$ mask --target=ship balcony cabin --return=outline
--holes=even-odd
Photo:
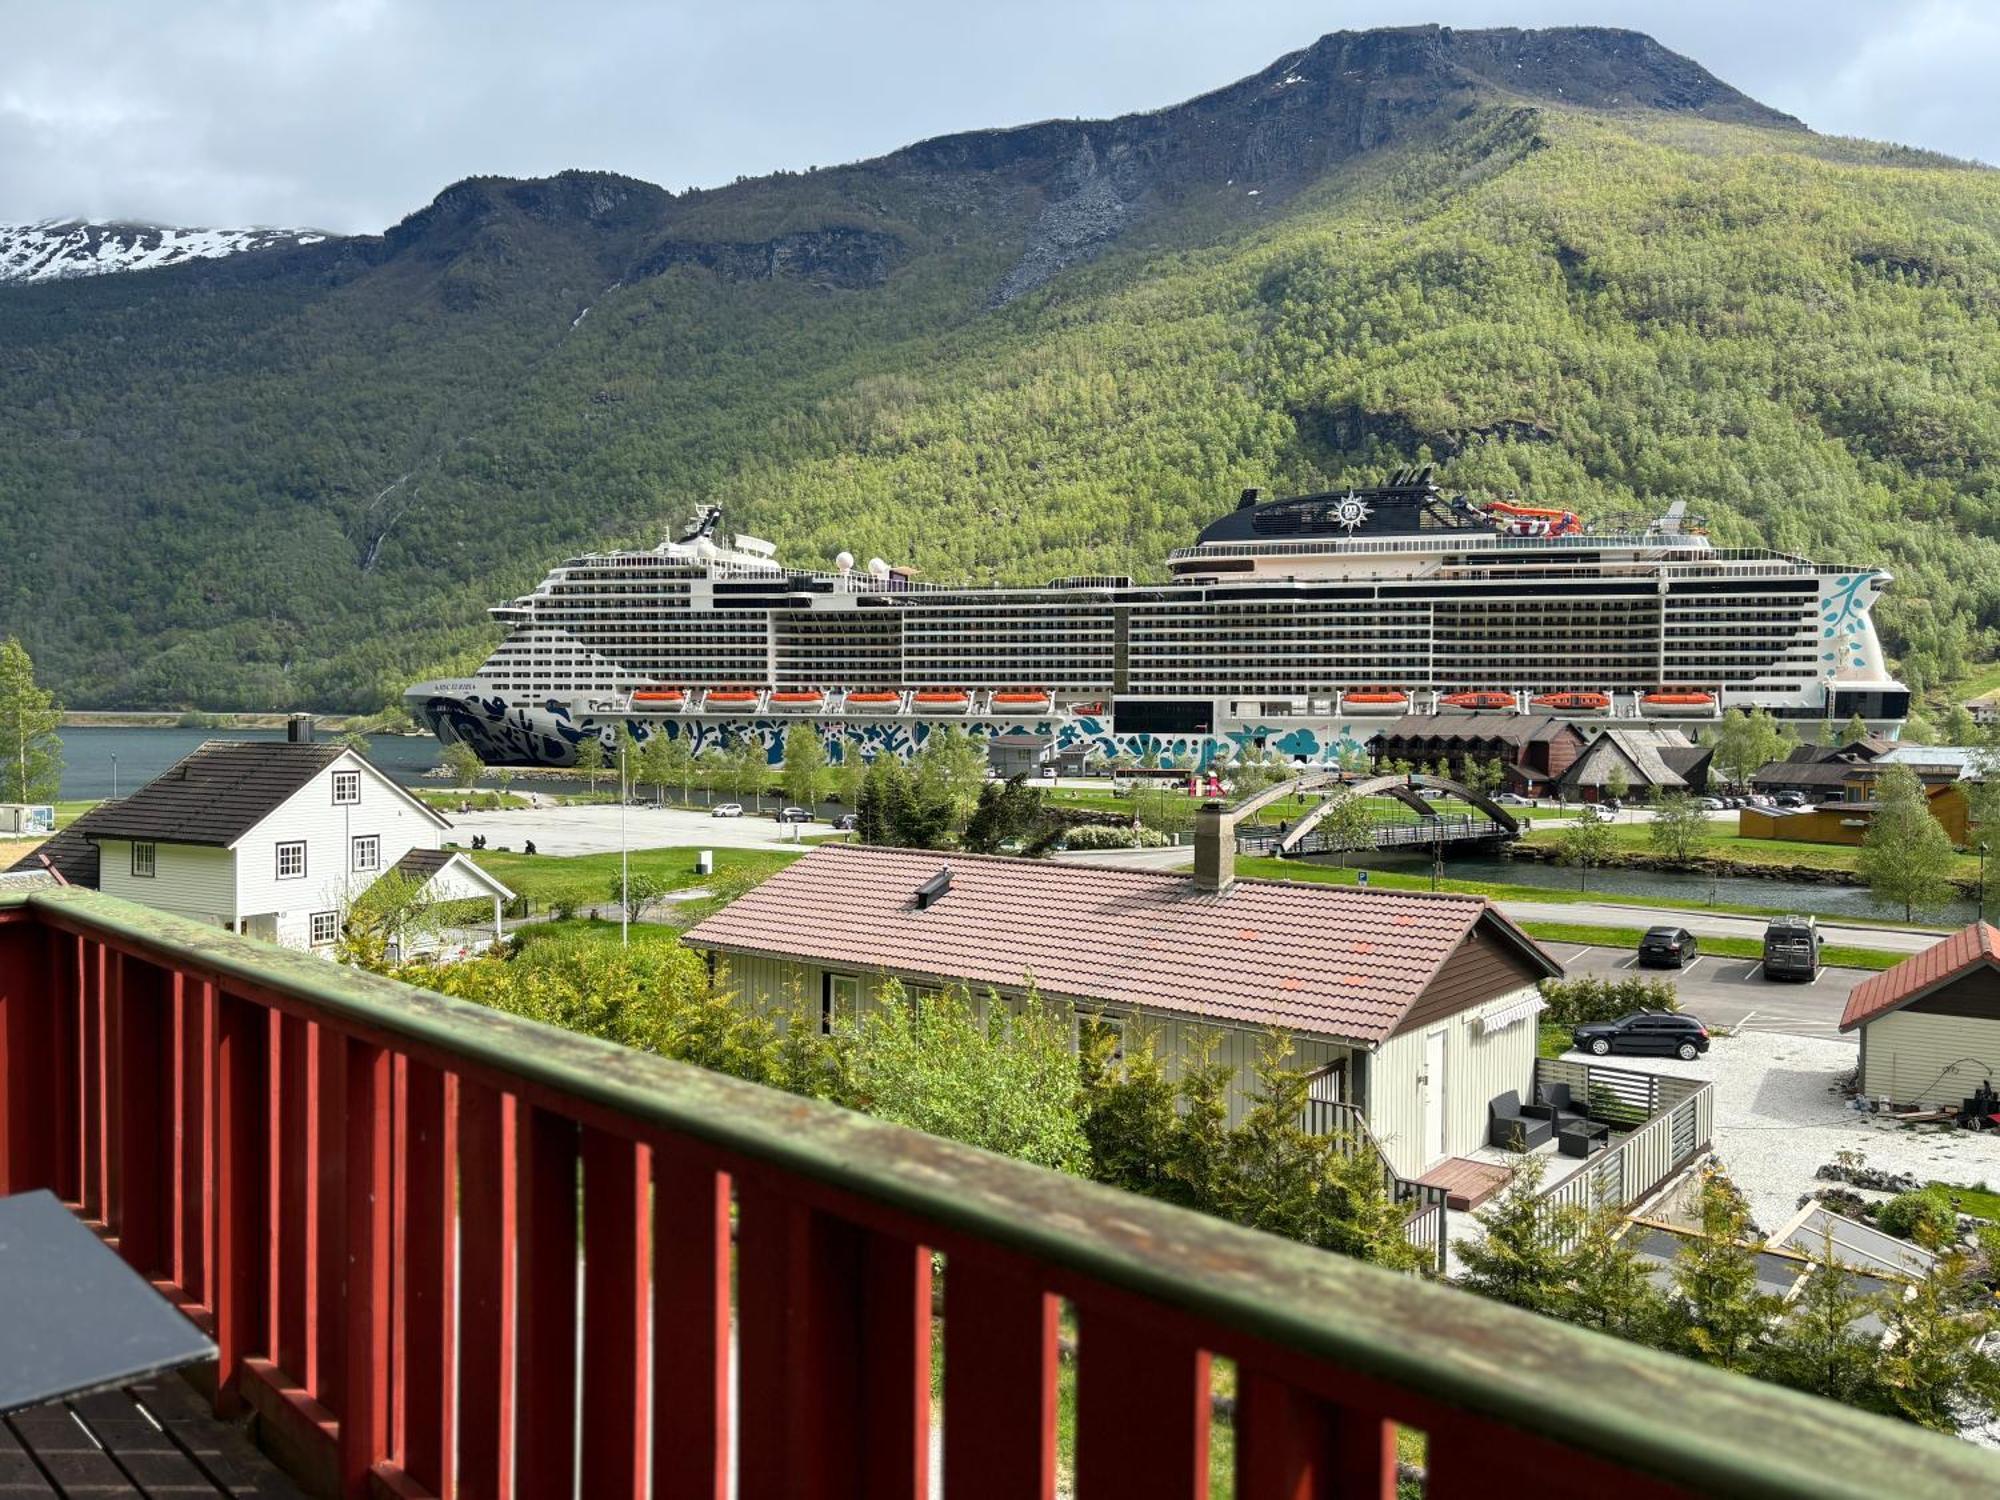
[[[193,1377],[220,1413],[254,1412],[254,1438],[312,1496],[860,1497],[970,1499],[1209,1495],[1212,1441],[1226,1441],[1238,1497],[1396,1494],[1399,1428],[1421,1432],[1430,1497],[1995,1494],[2000,1463],[1979,1448],[1135,1196],[79,890],[0,895],[0,1196],[50,1189],[213,1339],[219,1355]],[[942,1383],[932,1390],[933,1329],[941,1320]],[[1212,1399],[1223,1366],[1232,1400]]]

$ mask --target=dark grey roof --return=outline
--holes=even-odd
[[[1856,770],[1854,765],[1842,761],[1798,762],[1788,760],[1771,763],[1757,770],[1750,778],[1753,786],[1816,786],[1837,787],[1843,785]]]
[[[1408,715],[1384,725],[1373,738],[1385,741],[1459,739],[1477,741],[1496,741],[1518,745],[1557,738],[1567,731],[1582,737],[1584,732],[1572,722],[1555,715],[1513,714],[1442,713]]]
[[[457,851],[438,849],[413,848],[391,868],[394,873],[419,881],[426,881],[433,877],[455,857]]]
[[[1686,778],[1699,772],[1708,765],[1714,753],[1714,747],[1709,745],[1666,745],[1659,748],[1660,758],[1669,768]]]
[[[51,864],[70,885],[91,889],[99,887],[99,850],[89,837],[103,818],[121,804],[108,801],[88,810],[12,865],[8,873],[46,870]],[[47,856],[48,866],[42,861]]]
[[[89,833],[92,838],[131,839],[228,847],[242,837],[329,764],[347,752],[341,744],[219,740],[205,743],[91,823]]]

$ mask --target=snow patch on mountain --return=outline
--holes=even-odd
[[[321,232],[264,228],[236,230],[174,227],[127,223],[95,223],[73,220],[47,220],[31,225],[0,225],[0,284],[40,282],[156,268],[274,247],[311,245],[329,237]]]

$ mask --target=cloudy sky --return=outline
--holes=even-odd
[[[859,159],[941,132],[1059,116],[1101,116],[1164,105],[1251,73],[1329,30],[1434,21],[1460,26],[1601,24],[1643,29],[1745,91],[1823,131],[1892,140],[2000,162],[2000,0],[1300,0],[331,0],[0,0],[0,223],[82,215],[212,226],[264,224],[375,232],[428,201],[447,183],[474,173],[538,176],[570,166],[619,170],[678,190],[772,170]]]

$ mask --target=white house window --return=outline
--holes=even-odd
[[[352,841],[352,869],[356,872],[371,872],[380,869],[380,837],[376,835],[355,836]]]
[[[302,841],[279,842],[276,846],[276,874],[279,879],[303,878],[307,873],[306,844]]]
[[[1123,1062],[1128,1017],[1121,1014],[1092,1013],[1079,1013],[1077,1018],[1079,1030],[1086,1025],[1093,1025],[1109,1033],[1112,1039],[1110,1061],[1114,1066]]]
[[[310,944],[316,948],[333,944],[338,940],[340,928],[338,911],[323,911],[310,914]]]
[[[838,1021],[852,1021],[858,1012],[859,978],[855,975],[828,973],[823,976],[823,989],[821,1002],[820,1031],[822,1035],[831,1035]]]
[[[150,842],[134,842],[131,846],[131,874],[135,877],[151,878],[156,874],[156,845]]]
[[[354,805],[360,802],[360,772],[353,770],[338,770],[333,773],[332,780],[333,804],[338,805]]]

